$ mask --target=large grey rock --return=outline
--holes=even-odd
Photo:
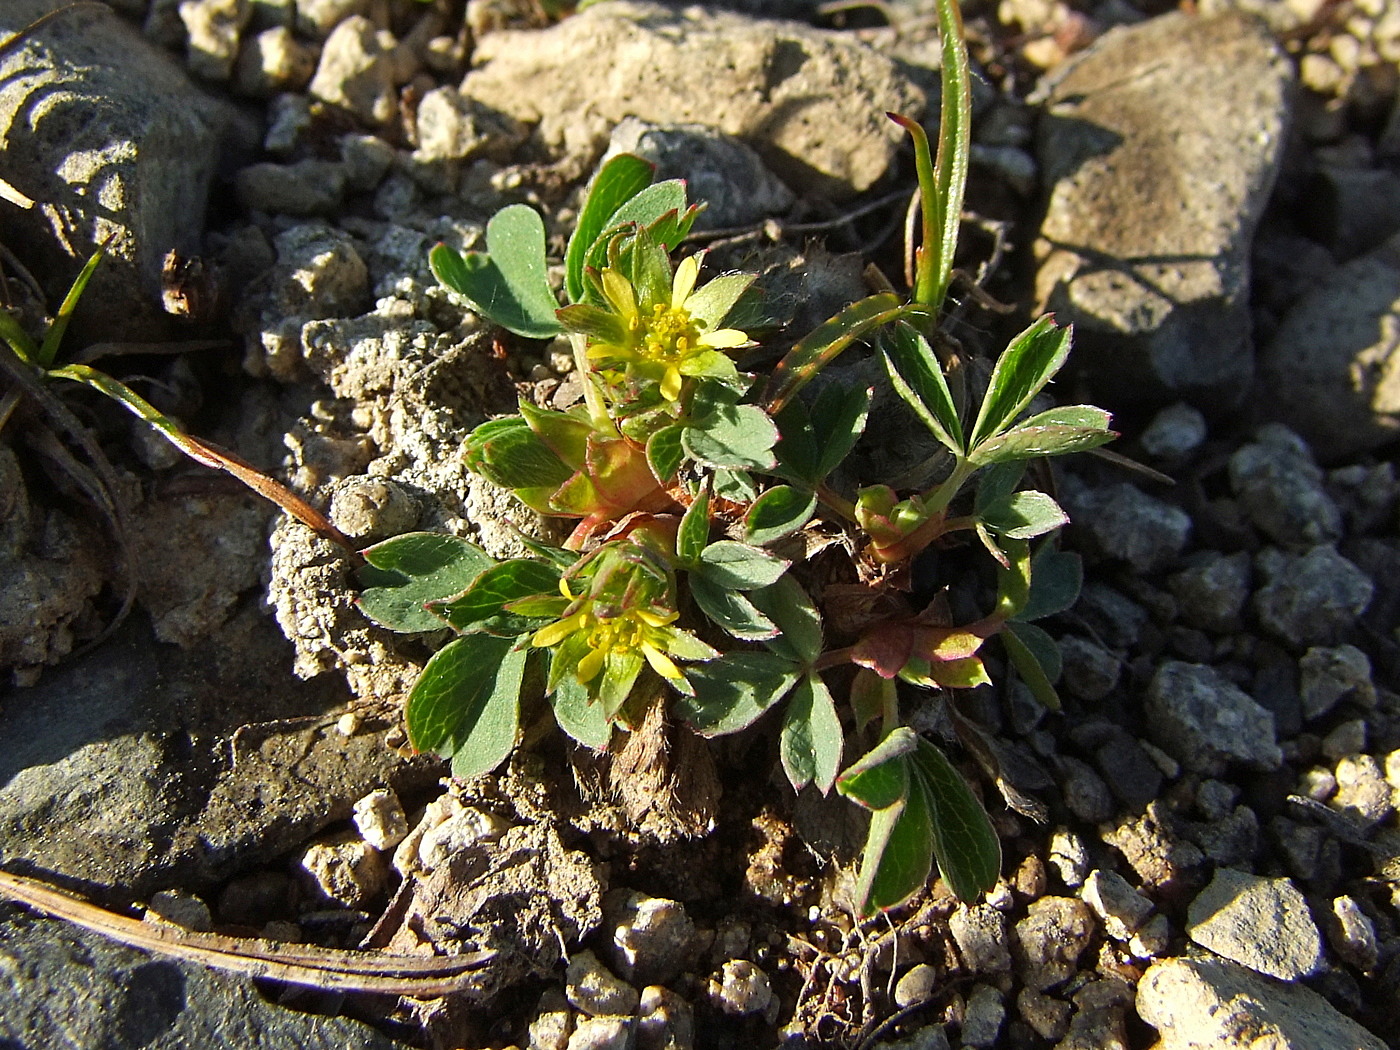
[[[1301,892],[1287,878],[1271,879],[1224,867],[1218,868],[1212,881],[1189,905],[1186,932],[1193,942],[1255,971],[1288,981],[1313,973],[1322,963],[1321,936]]]
[[[1278,769],[1283,759],[1277,742],[1273,715],[1210,666],[1168,660],[1156,671],[1143,698],[1150,737],[1187,768],[1216,775],[1233,761],[1255,769]]]
[[[417,761],[407,765],[383,744],[383,724],[347,737],[334,728],[335,716],[314,717],[345,697],[329,683],[297,684],[290,674],[292,654],[270,623],[254,609],[245,609],[213,639],[192,652],[154,644],[148,628],[135,619],[104,646],[61,667],[0,711],[0,734],[8,743],[0,752],[0,855],[19,870],[51,872],[98,892],[109,887],[123,895],[145,896],[171,885],[208,885],[250,865],[271,862],[331,823],[349,818],[355,799],[387,783],[412,791],[430,782],[438,766]]]
[[[257,1047],[261,1050],[390,1050],[401,1045],[355,1019],[300,1013],[275,1006],[264,999],[249,980],[122,946],[76,927],[30,915],[12,905],[0,904],[0,943],[3,947],[5,993],[0,996],[0,1044],[11,1050],[94,1050],[98,1048],[143,1048],[147,1050],[181,1050],[197,1046]]]
[[[108,255],[92,280],[75,317],[74,335],[108,341],[158,339],[167,334],[159,286],[164,255],[173,248],[188,256],[198,253],[211,182],[223,158],[255,144],[253,130],[232,106],[202,93],[170,56],[143,38],[112,12],[88,5],[62,14],[0,60],[0,178],[37,203],[27,210],[3,204],[0,226],[6,245],[23,259],[56,300],[104,239]],[[44,13],[64,5],[65,0],[9,0],[0,7],[0,37],[7,37]]]
[[[1268,34],[1253,20],[1232,15],[1210,18],[1173,14],[1110,32],[1054,77],[1037,146],[1050,196],[1038,243],[1037,300],[1063,321],[1076,324],[1076,358],[1091,376],[1100,397],[1112,403],[1167,402],[1184,398],[1211,412],[1239,402],[1253,373],[1248,293],[1250,242],[1276,175],[1288,107],[1289,65]]]
[[[551,150],[588,156],[626,116],[657,124],[704,124],[745,141],[793,189],[839,198],[867,189],[888,172],[903,136],[883,114],[892,110],[918,117],[926,106],[923,92],[887,57],[844,36],[794,24],[759,21],[698,6],[680,10],[623,0],[589,7],[544,32],[495,32],[478,42],[473,69],[462,82],[462,93],[538,128],[539,136]],[[596,72],[581,80],[582,68]]]
[[[1260,356],[1260,376],[1266,396],[1259,401],[1274,416],[1304,435],[1323,462],[1343,461],[1393,441],[1400,435],[1400,357],[1394,330],[1400,323],[1400,239],[1398,235],[1376,250],[1351,261],[1308,291],[1284,317],[1279,329]]]
[[[1139,981],[1136,1004],[1139,1015],[1158,1030],[1163,1050],[1253,1050],[1265,1046],[1279,1050],[1385,1050],[1385,1042],[1334,1008],[1319,994],[1297,982],[1280,982],[1222,960],[1175,958],[1154,963]]]

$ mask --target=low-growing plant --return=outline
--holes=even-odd
[[[793,789],[835,790],[871,812],[857,889],[861,909],[894,907],[926,885],[933,862],[962,899],[990,889],[1000,874],[1000,845],[978,796],[941,749],[905,725],[897,682],[909,683],[920,703],[988,682],[981,650],[995,636],[1035,696],[1054,706],[1059,660],[1054,641],[1031,621],[1066,608],[1079,591],[1079,561],[1056,548],[1052,535],[1068,518],[1049,494],[1021,486],[1027,460],[1093,448],[1113,438],[1107,412],[1084,404],[1025,415],[1032,401],[1065,363],[1071,334],[1043,317],[1009,343],[973,411],[955,347],[938,326],[953,272],[969,144],[969,72],[956,0],[939,0],[944,92],[937,156],[917,122],[892,114],[914,139],[923,223],[910,299],[880,293],[852,304],[796,343],[764,381],[739,369],[734,354],[755,344],[731,319],[754,278],[730,273],[701,283],[702,254],[674,258],[696,214],[680,181],[653,183],[650,164],[627,154],[610,159],[595,176],[564,258],[567,305],[560,309],[547,280],[543,222],[525,205],[506,208],[488,224],[484,254],[434,248],[432,270],[477,312],[525,338],[569,337],[585,393],[580,404],[560,412],[521,401],[518,414],[484,423],[465,440],[466,465],[538,511],[578,522],[561,548],[527,540],[533,556],[498,562],[464,539],[424,532],[400,536],[367,549],[361,606],[372,619],[399,632],[451,629],[454,636],[430,658],[408,700],[406,718],[412,746],[449,757],[455,776],[485,775],[506,759],[518,742],[522,707],[541,688],[560,729],[587,748],[607,749],[616,726],[637,727],[650,704],[663,703],[705,738],[739,732],[780,708],[779,760]],[[832,478],[864,433],[873,391],[829,375],[814,398],[801,397],[808,383],[857,341],[872,343],[891,385],[942,449],[941,479],[924,490],[902,491],[887,481],[842,489]],[[955,622],[944,595],[916,609],[909,596],[909,563],[930,545],[947,546],[957,534],[975,536],[994,562],[998,584],[994,605],[968,622]],[[850,554],[834,583],[804,555],[821,537],[842,536]],[[974,755],[990,764],[990,751],[950,702],[951,722]]]

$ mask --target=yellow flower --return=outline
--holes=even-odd
[[[748,335],[738,329],[719,326],[754,278],[749,274],[724,275],[696,290],[700,257],[690,255],[678,264],[667,288],[657,289],[659,294],[644,293],[613,264],[595,276],[604,306],[581,304],[560,310],[559,318],[566,328],[589,336],[588,359],[599,369],[621,372],[635,384],[655,383],[662,397],[671,402],[679,398],[685,377],[698,376],[728,377],[737,374],[732,361],[723,351],[749,345]]]
[[[611,716],[621,708],[643,667],[648,666],[678,690],[689,695],[693,691],[675,660],[712,660],[718,652],[688,632],[673,626],[678,617],[671,598],[675,588],[668,572],[651,563],[652,559],[634,544],[604,545],[590,560],[586,589],[577,595],[571,588],[568,576],[559,583],[565,602],[558,619],[534,632],[530,645],[553,650],[549,687],[551,693],[569,672]]]

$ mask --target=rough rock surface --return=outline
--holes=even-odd
[[[253,142],[236,109],[201,92],[172,57],[149,43],[117,16],[98,7],[81,7],[59,17],[0,60],[0,177],[38,204],[24,211],[6,204],[7,241],[29,248],[25,262],[47,286],[66,287],[103,240],[107,242],[107,258],[94,277],[75,317],[75,332],[106,340],[161,338],[168,327],[161,306],[161,269],[165,254],[173,248],[189,256],[199,251],[206,205],[221,153],[246,150]],[[63,0],[11,0],[0,7],[0,36],[6,37],[45,12],[63,6]]]
[[[1313,973],[1321,963],[1321,937],[1302,894],[1288,879],[1269,879],[1224,867],[1217,869],[1213,881],[1192,901],[1188,914],[1187,932],[1192,940],[1218,954],[1264,974],[1289,981]]]
[[[1139,982],[1136,1004],[1139,1015],[1160,1032],[1163,1050],[1252,1050],[1263,1045],[1283,1050],[1384,1050],[1386,1043],[1331,1006],[1321,995],[1299,983],[1274,980],[1223,960],[1173,958],[1154,963]]]
[[[1400,433],[1400,354],[1396,332],[1400,322],[1400,237],[1346,264],[1325,280],[1312,286],[1284,316],[1281,326],[1260,357],[1260,374],[1272,413],[1306,437],[1324,462],[1343,460],[1395,440]]]
[[[1115,403],[1188,399],[1209,413],[1239,401],[1253,372],[1248,301],[1249,245],[1275,178],[1287,112],[1288,67],[1273,41],[1255,22],[1233,15],[1199,19],[1179,13],[1108,33],[1095,46],[1056,73],[1041,126],[1039,151],[1051,196],[1038,243],[1037,300],[1076,328],[1076,363],[1091,374],[1097,393]]]
[[[34,917],[13,906],[0,903],[0,942],[4,943],[5,995],[0,997],[0,1044],[20,1050],[69,1048],[122,1047],[174,1050],[195,1046],[255,1046],[263,1050],[392,1050],[398,1044],[361,1022],[343,1017],[327,1017],[285,1010],[265,1000],[249,980],[165,957],[154,957],[61,922]]]
[[[544,32],[500,32],[481,40],[461,93],[525,122],[539,124],[539,136],[554,150],[586,153],[626,116],[652,123],[704,123],[748,143],[793,189],[838,198],[869,188],[888,171],[901,141],[898,129],[883,116],[886,110],[921,116],[924,94],[887,59],[872,50],[853,47],[839,36],[787,23],[757,23],[740,15],[697,7],[676,10],[629,0],[590,7]],[[588,109],[581,114],[576,104],[581,67],[607,71],[590,84]],[[712,75],[716,68],[727,70],[723,79]]]

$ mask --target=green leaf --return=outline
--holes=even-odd
[[[992,533],[1011,539],[1028,540],[1052,531],[1068,523],[1068,516],[1053,498],[1046,493],[1035,490],[1022,490],[1013,493],[979,512],[981,520]]]
[[[931,873],[934,848],[933,819],[926,786],[918,776],[910,775],[906,799],[887,831],[881,826],[878,838],[883,839],[872,871],[867,875],[867,867],[872,865],[872,846],[877,840],[876,827],[889,821],[882,811],[872,815],[871,830],[861,862],[862,872],[856,889],[862,912],[867,913],[872,909],[887,910],[906,902],[928,884]]]
[[[1055,641],[1041,629],[1032,624],[1009,621],[1000,636],[1007,653],[1023,680],[1036,698],[1049,710],[1061,710],[1061,703],[1053,684],[1061,669],[1061,658]]]
[[[705,615],[728,633],[740,639],[754,641],[772,639],[778,632],[777,626],[744,595],[715,583],[703,575],[692,573],[689,577],[692,597]]]
[[[602,231],[585,250],[584,265],[599,270],[608,265],[610,248],[619,237],[625,238],[643,228],[649,229],[652,242],[660,245],[668,252],[675,249],[694,219],[687,208],[686,191],[683,181],[672,179],[650,185],[640,190],[619,206],[607,220]],[[625,273],[631,274],[630,248],[618,252],[618,262]]]
[[[814,492],[780,484],[766,491],[751,506],[744,520],[747,541],[757,545],[769,544],[791,534],[804,526],[815,511],[817,500]]]
[[[725,468],[715,471],[712,477],[712,488],[714,496],[736,503],[750,502],[758,497],[757,489],[750,475],[744,471]]]
[[[695,500],[683,515],[676,537],[676,552],[678,563],[683,566],[689,566],[698,562],[708,542],[710,529],[709,507],[710,501],[708,487],[702,487]]]
[[[696,419],[682,433],[682,443],[686,453],[694,459],[711,467],[771,471],[777,464],[772,450],[779,437],[776,425],[763,409],[752,405],[720,405],[702,418]]]
[[[391,630],[408,633],[441,629],[445,624],[443,620],[424,608],[425,603],[457,594],[464,590],[484,571],[495,564],[493,559],[478,547],[457,537],[438,533],[416,532],[402,535],[372,546],[363,552],[367,565],[357,574],[362,590],[358,603],[362,611],[374,622]]]
[[[104,257],[105,251],[100,247],[88,260],[70,287],[52,323],[45,333],[42,344],[39,348],[35,361],[41,368],[50,368],[56,358],[58,349],[73,314],[97,267]]]
[[[897,694],[894,680],[884,678],[867,668],[858,668],[850,689],[849,700],[855,719],[855,728],[857,732],[876,719],[892,721],[897,709]]]
[[[701,554],[698,571],[711,581],[719,586],[741,591],[768,586],[779,579],[791,563],[761,548],[728,540],[721,540],[707,546]]]
[[[1082,558],[1076,553],[1060,551],[1052,541],[1041,545],[1032,560],[1031,584],[1028,599],[1014,619],[1022,621],[1037,620],[1063,611],[1071,607],[1077,599],[1082,588],[1083,578]]]
[[[824,641],[820,614],[808,593],[791,575],[784,575],[774,583],[750,592],[753,603],[778,627],[780,634],[766,643],[775,653],[805,665],[815,662],[822,652]]]
[[[682,438],[685,428],[681,425],[671,425],[654,432],[647,441],[646,450],[648,465],[659,484],[668,485],[676,476],[685,456]]]
[[[1016,427],[984,442],[970,454],[970,461],[979,466],[1014,460],[1069,454],[1095,448],[1115,439],[1118,435],[1107,428],[1110,414],[1092,406],[1066,406],[1038,414]]]
[[[881,293],[849,305],[801,339],[782,359],[770,377],[765,398],[771,412],[778,415],[792,397],[822,369],[853,343],[871,335],[880,327],[910,312],[893,294]]]
[[[996,464],[979,472],[977,490],[974,503],[974,514],[980,516],[986,508],[993,506],[1010,496],[1016,489],[1025,473],[1026,466],[1024,462],[1017,461]]]
[[[1051,317],[1040,318],[1014,339],[997,360],[972,433],[970,444],[973,450],[1008,427],[1064,364],[1068,357],[1071,334],[1070,328],[1057,329]]]
[[[459,596],[433,605],[433,611],[459,631],[466,631],[490,619],[501,615],[506,605],[519,599],[542,594],[559,597],[558,587],[561,574],[557,568],[539,561],[524,559],[513,559],[484,570]],[[517,634],[529,629],[528,623],[516,626]]]
[[[455,777],[468,778],[487,774],[504,760],[515,746],[519,719],[519,695],[527,653],[515,648],[515,640],[476,633],[454,639],[429,660],[407,700],[406,719],[410,743],[416,750],[433,752],[452,759],[452,772]]]
[[[822,460],[808,408],[801,399],[793,398],[774,419],[781,435],[774,449],[781,475],[791,480],[813,487],[825,479],[820,468]]]
[[[564,675],[550,699],[557,725],[571,738],[583,745],[598,751],[606,750],[611,739],[613,724],[602,704],[591,699],[586,687],[579,683],[573,675]]]
[[[472,252],[463,255],[441,243],[430,252],[430,268],[439,281],[463,297],[476,312],[515,333],[530,338],[550,338],[563,330],[555,315],[559,305],[549,287],[546,271],[545,230],[540,215],[527,205],[517,203],[498,211],[487,224],[485,253]]]
[[[785,696],[799,677],[799,669],[789,661],[770,653],[760,652],[731,653],[688,670],[687,674],[696,695],[678,698],[676,708],[700,736],[711,737],[737,732],[749,726]]]
[[[881,355],[887,373],[895,390],[938,441],[958,456],[965,453],[965,438],[954,402],[940,363],[925,338],[909,323],[901,321],[886,331],[881,343]]]
[[[584,291],[583,273],[585,257],[619,208],[651,184],[655,166],[640,157],[624,153],[611,158],[599,169],[590,187],[565,255],[567,293],[571,301],[577,303],[583,301]]]
[[[20,359],[31,365],[37,365],[39,347],[24,329],[15,316],[6,309],[0,308],[0,337]]]
[[[914,758],[915,778],[925,787],[930,808],[933,854],[948,885],[962,901],[972,901],[995,886],[1000,875],[1001,846],[986,811],[963,777],[939,749],[927,741],[921,740]]]
[[[915,751],[918,741],[917,734],[907,727],[899,726],[889,733],[870,751],[841,774],[836,783],[838,792],[868,809],[879,810],[895,805],[907,792],[908,767],[904,760]]]
[[[831,383],[820,392],[812,409],[811,422],[816,445],[820,450],[816,471],[816,482],[824,481],[847,456],[864,431],[873,392],[872,388]]]
[[[844,740],[841,726],[831,694],[819,676],[810,673],[799,680],[793,690],[785,711],[780,738],[781,763],[794,789],[799,791],[809,783],[814,783],[823,795],[830,791],[838,773]]]

